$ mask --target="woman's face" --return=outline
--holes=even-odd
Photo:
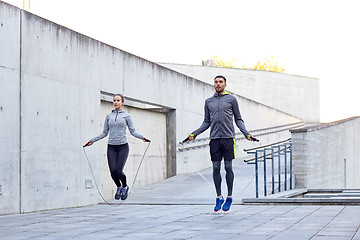
[[[123,102],[121,97],[117,95],[115,96],[114,96],[113,100],[113,104],[116,110],[120,110],[123,106]]]

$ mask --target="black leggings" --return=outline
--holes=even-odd
[[[221,175],[220,171],[221,167],[221,161],[213,161],[213,178],[217,195],[217,196],[221,196]],[[232,196],[233,187],[234,175],[232,168],[232,160],[228,160],[230,161],[224,161],[225,165],[226,176],[226,180],[228,191],[228,196]]]
[[[129,152],[129,147],[127,142],[126,144],[118,145],[108,145],[107,153],[109,169],[110,169],[111,176],[113,180],[117,187],[126,187],[127,185],[126,180],[126,176],[123,171]]]

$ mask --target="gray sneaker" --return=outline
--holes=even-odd
[[[118,200],[121,198],[121,194],[123,189],[123,187],[119,187],[118,186],[117,191],[115,195],[115,199]]]
[[[127,186],[123,188],[122,187],[121,194],[121,200],[125,200],[128,196],[129,187]]]

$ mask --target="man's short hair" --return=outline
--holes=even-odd
[[[215,80],[217,78],[222,78],[226,83],[226,78],[224,76],[220,75],[217,76],[213,79]]]

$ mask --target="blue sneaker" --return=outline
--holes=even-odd
[[[232,198],[227,197],[227,198],[222,208],[223,211],[228,211],[230,209],[232,202]]]
[[[221,195],[221,198],[216,198],[216,204],[214,208],[215,213],[216,212],[220,210],[223,203],[224,203],[224,199]]]
[[[115,199],[118,200],[120,199],[122,190],[123,188],[122,187],[118,187],[117,190],[116,194],[115,195]]]
[[[121,191],[121,200],[125,200],[128,196],[129,187],[127,186],[125,187],[123,187]]]

